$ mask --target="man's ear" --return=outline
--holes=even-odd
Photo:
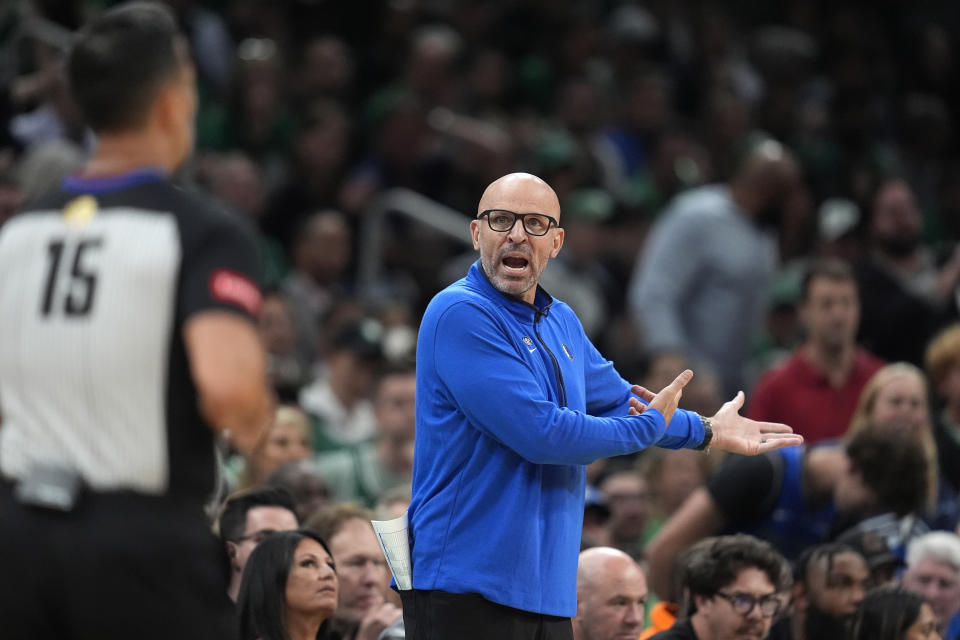
[[[239,569],[238,560],[237,561],[238,553],[238,549],[237,544],[231,541],[226,541],[226,547],[227,555],[230,562],[231,568],[235,570]]]
[[[551,258],[555,258],[558,254],[563,244],[565,233],[563,228],[558,227],[554,235],[553,244],[553,248],[550,255]]]
[[[471,220],[470,227],[472,239],[473,247],[474,250],[479,250],[479,229],[480,229],[478,220],[474,219],[475,220]]]
[[[698,594],[692,594],[692,600],[697,611],[702,610],[703,606],[708,600],[706,596]]]
[[[153,105],[151,116],[160,126],[162,131],[171,131],[175,125],[176,113],[179,97],[176,92],[174,86],[170,84],[165,84],[159,91]]]

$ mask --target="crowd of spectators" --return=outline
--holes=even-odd
[[[182,180],[257,228],[266,296],[259,324],[280,406],[268,435],[247,459],[225,448],[221,495],[284,486],[292,504],[252,503],[220,529],[236,570],[245,563],[258,531],[318,525],[341,575],[339,612],[329,618],[347,637],[374,637],[395,622],[398,602],[386,589],[387,571],[374,557],[344,563],[337,535],[348,522],[402,513],[413,459],[416,330],[425,303],[473,258],[469,245],[416,215],[398,194],[414,192],[466,229],[482,187],[508,171],[526,170],[544,178],[560,196],[567,244],[543,277],[546,288],[575,308],[591,338],[627,378],[657,390],[687,365],[697,371],[680,405],[710,415],[735,391],[744,389],[751,418],[787,422],[808,439],[804,451],[726,460],[687,451],[653,451],[590,465],[584,546],[614,546],[644,564],[653,592],[676,603],[712,594],[678,588],[677,566],[696,561],[697,540],[744,530],[768,539],[794,566],[793,605],[766,608],[785,617],[778,637],[836,638],[815,626],[843,617],[843,633],[861,633],[901,590],[862,597],[870,587],[899,579],[926,598],[945,637],[960,638],[960,500],[960,138],[955,120],[960,110],[960,9],[955,3],[732,3],[683,1],[407,0],[334,2],[241,0],[168,0],[190,37],[200,88],[196,152]],[[110,0],[20,0],[0,7],[0,226],[27,200],[78,168],[95,143],[71,104],[60,69],[72,32]],[[887,578],[858,578],[852,604],[839,613],[819,609],[814,573],[837,571],[847,554],[863,559],[866,570],[889,567]],[[342,609],[355,569],[357,602]],[[254,522],[272,509],[284,526]],[[810,547],[840,537],[850,546]],[[788,590],[778,573],[769,583]]]

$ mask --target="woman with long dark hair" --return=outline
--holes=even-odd
[[[871,591],[860,604],[854,623],[853,640],[942,640],[937,630],[937,620],[930,605],[919,595],[911,591],[898,587],[883,587]]]
[[[329,619],[334,615],[338,596],[338,581],[332,555],[324,540],[317,534],[307,529],[274,533],[258,545],[247,562],[238,597],[241,640],[318,640],[326,636]]]

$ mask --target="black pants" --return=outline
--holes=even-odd
[[[224,551],[210,531],[201,510],[172,504],[162,499],[126,494],[84,496],[76,510],[67,514],[21,505],[13,499],[8,483],[0,485],[0,635],[4,640],[173,639],[235,640],[237,633],[234,609],[226,594],[228,575]]]
[[[477,594],[457,594],[440,591],[410,590],[401,592],[406,640],[573,640],[572,627],[569,618],[545,615],[521,610],[494,603]]]

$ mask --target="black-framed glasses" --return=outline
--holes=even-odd
[[[777,594],[769,594],[758,598],[752,594],[741,592],[737,592],[730,594],[718,592],[715,595],[722,597],[730,603],[735,612],[744,616],[749,615],[755,606],[759,606],[759,610],[764,617],[772,617],[778,614],[783,604]]]
[[[490,209],[479,213],[478,218],[486,217],[489,227],[495,232],[509,232],[514,226],[519,218],[524,229],[528,234],[535,236],[544,236],[552,226],[559,227],[558,221],[549,215],[537,213],[516,213],[508,210],[498,209]]]

